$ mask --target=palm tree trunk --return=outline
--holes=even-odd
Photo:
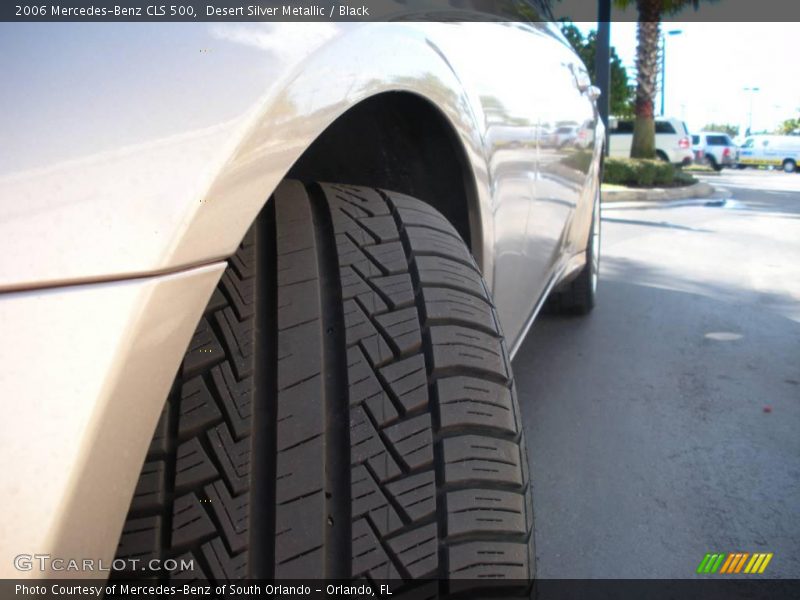
[[[631,158],[655,158],[655,141],[654,102],[658,70],[658,43],[660,38],[661,0],[637,0],[638,13],[636,66],[637,70],[637,86],[635,100],[635,119],[631,153]]]

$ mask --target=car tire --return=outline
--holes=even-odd
[[[783,171],[787,173],[792,173],[796,171],[797,167],[796,162],[791,159],[786,159],[782,165]]]
[[[545,306],[546,312],[550,314],[571,315],[585,315],[591,312],[596,304],[597,289],[599,278],[601,232],[601,201],[599,185],[592,211],[592,222],[585,252],[585,263],[577,276],[564,286],[551,293]]]
[[[194,560],[194,569],[176,573],[122,572],[121,577],[195,578],[215,581],[245,578],[410,580],[431,578],[441,596],[449,592],[447,579],[506,579],[527,587],[534,574],[531,495],[524,438],[508,353],[490,295],[469,250],[450,223],[429,205],[404,195],[363,187],[286,181],[281,184],[229,263],[187,350],[149,449],[118,547],[117,558]]]

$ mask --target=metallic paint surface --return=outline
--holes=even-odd
[[[78,577],[107,577],[105,572],[65,572],[16,571],[12,559],[20,553],[44,553],[54,557],[102,559],[110,564],[151,435],[179,364],[206,303],[225,267],[223,262],[178,274],[126,282],[84,285],[65,288],[0,294],[0,327],[3,343],[0,376],[0,468],[0,578]]]
[[[482,223],[472,247],[496,298],[506,335],[514,341],[566,246],[575,242],[569,229],[581,190],[592,181],[586,172],[564,167],[565,151],[548,144],[548,134],[561,120],[587,124],[593,143],[596,121],[591,100],[579,90],[580,62],[551,23],[420,23],[188,24],[153,25],[37,24],[3,29],[14,35],[0,36],[0,70],[11,80],[0,98],[0,129],[8,141],[0,158],[0,291],[165,273],[229,257],[278,182],[310,143],[337,117],[363,99],[385,92],[405,91],[424,97],[441,110],[465,148],[478,196],[472,221]],[[515,149],[508,146],[512,137],[522,142]],[[104,48],[102,56],[86,48]]]
[[[426,99],[438,108],[463,145],[478,198],[470,210],[473,250],[492,291],[509,347],[515,352],[548,291],[575,268],[588,236],[603,134],[593,102],[582,86],[586,71],[552,23],[190,24],[156,26],[81,24],[0,25],[0,136],[0,293],[0,365],[0,406],[4,412],[0,450],[3,463],[0,540],[0,576],[22,576],[10,568],[10,556],[23,551],[111,558],[156,419],[197,320],[225,264],[217,262],[231,255],[277,184],[301,154],[330,123],[361,100],[383,93],[408,92]],[[551,134],[559,122],[577,122],[585,134],[580,146],[556,147]],[[54,290],[18,291],[57,286]]]

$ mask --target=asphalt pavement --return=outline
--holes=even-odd
[[[800,175],[760,171],[724,171],[721,176],[705,179],[732,195],[725,205],[619,209],[607,204],[603,213],[601,276],[597,309],[588,317],[539,317],[513,362],[526,431],[532,476],[538,577],[547,578],[691,578],[706,552],[771,552],[775,555],[763,576],[800,578]]]

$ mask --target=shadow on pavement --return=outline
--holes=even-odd
[[[606,260],[596,311],[587,318],[540,317],[513,361],[532,470],[538,576],[545,578],[691,578],[705,552],[775,552],[766,577],[800,577],[800,386],[800,324],[766,308],[750,291],[679,282],[632,262]],[[748,302],[730,302],[737,295]]]

